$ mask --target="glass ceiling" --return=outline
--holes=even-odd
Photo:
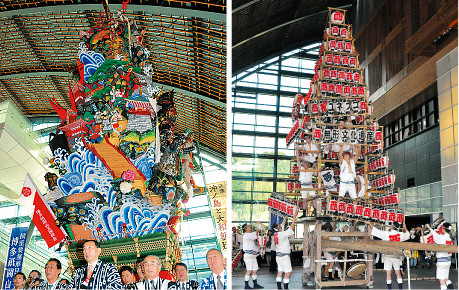
[[[251,68],[234,77],[232,81],[232,174],[232,207],[233,223],[260,222],[269,222],[269,214],[267,210],[267,200],[272,192],[282,192],[286,190],[286,183],[287,177],[290,173],[290,161],[294,155],[294,149],[286,147],[285,137],[291,128],[291,109],[295,93],[307,93],[311,80],[314,75],[314,67],[318,54],[320,43],[315,43],[278,56]]]

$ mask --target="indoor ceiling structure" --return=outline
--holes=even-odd
[[[184,132],[188,127],[194,133],[202,149],[222,158],[226,159],[226,0],[168,0],[132,0],[128,2],[125,14],[129,19],[134,19],[138,27],[146,31],[145,40],[148,48],[151,52],[149,60],[153,67],[153,83],[165,90],[174,90],[176,108],[178,112],[177,131]],[[57,116],[48,100],[55,98],[64,108],[70,108],[70,101],[68,95],[69,81],[73,83],[69,67],[76,66],[81,31],[88,31],[104,10],[102,1],[70,0],[6,0],[0,2],[0,101],[11,100],[28,117]],[[108,3],[111,11],[121,10],[123,5],[117,0],[115,4]]]
[[[302,47],[308,44],[322,40],[324,28],[328,18],[328,6],[347,10],[346,17],[349,24],[351,22],[353,0],[257,0],[248,1],[242,0],[232,0],[232,75],[234,76],[253,66],[285,52]]]

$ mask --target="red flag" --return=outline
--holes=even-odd
[[[21,201],[22,205],[26,210],[37,228],[49,247],[50,248],[62,241],[65,237],[65,235],[61,228],[57,227],[55,223],[56,218],[52,211],[44,200],[37,187],[31,178],[27,173],[21,193]]]

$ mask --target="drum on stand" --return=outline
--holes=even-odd
[[[365,272],[366,268],[366,263],[362,261],[347,261],[346,264],[346,273],[347,277],[355,279]],[[359,259],[358,255],[348,255],[348,260]],[[339,264],[340,268],[344,271],[344,262],[340,262]],[[340,255],[339,259],[341,260],[344,259],[344,255]]]
[[[365,272],[366,268],[366,263],[364,262],[360,262],[356,261],[354,262],[348,262],[346,274],[349,277],[354,279],[358,277]]]

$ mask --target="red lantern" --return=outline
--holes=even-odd
[[[354,204],[350,203],[348,205],[347,203],[346,210],[346,214],[349,215],[353,215],[354,213]]]
[[[343,51],[344,49],[344,42],[342,41],[338,41],[336,44],[336,49],[339,51]]]
[[[353,79],[353,73],[351,72],[346,72],[346,81],[351,82]]]
[[[353,86],[352,88],[351,86],[351,96],[355,97],[356,96],[358,95],[358,91],[357,87]]]
[[[335,92],[335,87],[334,83],[329,83],[328,88],[328,92],[334,94]]]
[[[287,190],[288,192],[292,192],[294,188],[294,183],[292,181],[288,181],[290,182],[287,182]]]
[[[365,207],[363,212],[363,216],[366,218],[370,218],[371,216],[371,208],[367,207]]]
[[[334,11],[331,15],[331,22],[334,23],[343,23],[344,19],[344,16],[342,12],[338,11]]]
[[[338,203],[338,213],[345,213],[346,207],[346,203],[342,201]]]
[[[339,27],[335,26],[332,26],[331,29],[331,35],[336,36],[338,36],[340,32],[340,31]]]
[[[351,87],[349,85],[345,85],[343,88],[343,94],[344,96],[348,96],[350,95]]]
[[[372,218],[375,220],[379,220],[380,210],[378,209],[373,209],[372,212]]]
[[[361,73],[357,72],[353,74],[353,81],[357,83],[361,82],[360,81],[360,74]]]
[[[333,40],[330,40],[328,44],[329,46],[329,50],[335,50],[337,46],[337,44],[336,40],[332,39]]]
[[[331,79],[335,80],[337,77],[338,73],[336,69],[333,69],[329,72],[331,72]]]
[[[384,210],[383,209],[380,213],[380,220],[384,222],[387,221],[388,217],[388,212]]]
[[[356,62],[356,58],[354,57],[350,57],[349,60],[349,66],[353,68],[356,68],[357,67]]]
[[[328,84],[326,82],[322,82],[320,86],[320,89],[322,93],[326,93],[328,90]]]
[[[335,87],[335,93],[339,95],[341,95],[343,90],[342,86],[341,84],[337,84]]]
[[[311,106],[311,111],[313,114],[317,114],[319,111],[319,107],[317,103],[312,103]]]
[[[333,64],[334,56],[333,54],[327,54],[326,57],[326,64]]]
[[[326,68],[324,69],[323,70],[323,78],[327,78],[326,79],[330,78],[330,69]]]
[[[329,204],[329,211],[337,211],[337,201],[335,200],[331,200]]]
[[[338,74],[338,78],[340,81],[344,81],[345,80],[346,72],[344,71],[339,71]]]
[[[357,205],[355,211],[355,215],[358,216],[362,216],[363,212],[363,206],[359,205]]]
[[[321,129],[316,129],[318,128],[314,129],[314,131],[313,135],[315,139],[320,139],[321,137],[322,132]]]
[[[345,42],[345,50],[348,52],[352,52],[352,43],[350,42]]]
[[[392,204],[391,200],[391,196],[389,195],[383,197],[384,199],[385,206],[386,205]]]
[[[388,220],[391,222],[395,222],[396,218],[396,213],[394,212],[389,212],[389,215]]]
[[[342,56],[341,59],[341,64],[344,66],[349,66],[349,57],[347,56]]]
[[[335,55],[334,56],[333,61],[334,65],[339,66],[341,62],[341,58],[339,54]]]
[[[344,27],[340,29],[340,37],[345,38],[349,37],[348,36],[348,33],[347,28]]]

